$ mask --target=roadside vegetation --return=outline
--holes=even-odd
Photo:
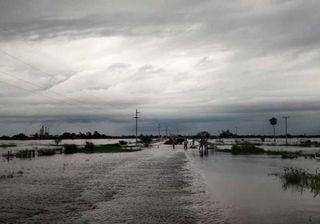
[[[127,142],[122,141],[116,144],[96,145],[91,142],[86,142],[84,146],[80,147],[75,144],[66,144],[57,148],[30,149],[20,150],[15,152],[9,151],[0,155],[9,160],[13,158],[26,159],[43,156],[50,156],[63,153],[65,154],[84,153],[110,153],[125,152],[129,152],[140,151],[141,149],[127,145]]]
[[[293,152],[285,151],[265,150],[256,146],[255,144],[247,142],[243,142],[234,145],[233,144],[231,149],[218,149],[217,151],[230,153],[234,155],[259,155],[263,154],[267,155],[280,156],[284,159],[292,159],[300,157],[310,158],[314,158],[314,155],[306,154],[305,154],[301,151],[300,151]]]
[[[41,149],[37,150],[37,155],[40,156],[49,156],[54,155],[58,152],[60,152],[60,154],[62,150],[61,148],[59,149]]]
[[[305,147],[320,147],[320,142],[307,140],[308,141],[303,141],[299,144],[296,146]]]
[[[1,143],[0,146],[2,148],[12,147],[16,147],[17,145],[14,143]]]
[[[85,146],[83,147],[78,147],[77,145],[73,144],[65,144],[64,147],[64,152],[65,154],[82,153],[108,153],[125,152],[129,152],[138,151],[141,149],[129,149],[123,146],[122,144],[118,143],[113,144],[97,145],[91,142],[86,142]]]

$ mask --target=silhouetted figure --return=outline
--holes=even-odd
[[[176,138],[175,136],[171,136],[170,138],[169,136],[169,140],[171,143],[174,150],[175,148],[176,143],[177,145]]]
[[[187,150],[188,145],[188,141],[186,137],[184,140],[184,149]]]
[[[207,155],[208,155],[208,139],[204,139],[204,154]]]
[[[174,136],[172,139],[172,146],[174,150],[175,148],[176,140]]]
[[[202,139],[199,141],[199,150],[200,156],[203,156],[204,146],[205,148],[205,142],[204,138],[200,138]]]

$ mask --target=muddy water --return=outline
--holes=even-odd
[[[222,207],[208,196],[200,177],[194,169],[185,153],[181,150],[173,150],[163,145],[159,148],[147,149],[139,152],[131,153],[99,154],[91,154],[57,155],[49,157],[41,157],[30,160],[0,161],[0,172],[6,173],[10,172],[14,174],[13,178],[0,178],[0,223],[7,223],[225,223],[228,219]]]
[[[269,174],[282,172],[284,167],[304,168],[314,173],[320,166],[320,161],[301,158],[290,160],[267,156],[235,156],[225,153],[210,153],[208,157],[199,157],[198,152],[189,150],[187,155],[204,180],[209,194],[217,200],[233,218],[233,223],[242,224],[253,224],[257,223],[266,224],[270,223],[275,224],[320,223],[320,196],[315,196],[309,189],[295,188],[283,189],[283,184],[278,177]]]

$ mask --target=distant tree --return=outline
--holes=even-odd
[[[87,132],[86,134],[87,138],[92,138],[92,133],[91,132]]]
[[[78,133],[78,138],[81,139],[85,139],[86,138],[86,134],[85,134],[81,132]]]
[[[202,131],[196,134],[197,139],[198,138],[209,138],[210,137],[210,133],[206,131]]]
[[[12,135],[12,139],[21,140],[26,140],[28,138],[25,134],[21,133],[13,136]]]
[[[95,147],[94,143],[86,141],[84,148],[88,151],[91,152],[93,152]]]
[[[220,134],[219,135],[220,138],[228,138],[235,137],[237,136],[228,130],[222,130]]]
[[[0,137],[1,140],[8,140],[12,139],[8,136],[4,136]]]
[[[276,133],[275,132],[275,127],[277,124],[277,118],[273,117],[270,119],[269,120],[270,123],[273,127],[273,131],[274,139],[274,143],[276,141],[275,138]]]
[[[71,139],[71,134],[68,132],[64,132],[61,136],[62,139]]]
[[[149,146],[149,145],[152,141],[152,136],[150,135],[145,135],[147,136],[141,135],[140,134],[140,138],[141,142],[145,145],[143,146]]]
[[[73,133],[71,133],[71,139],[76,139],[77,138],[77,134]]]
[[[101,138],[101,134],[97,131],[94,131],[93,136],[93,138],[97,139]]]

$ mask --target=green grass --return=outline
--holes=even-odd
[[[14,143],[10,143],[4,144],[6,143],[1,143],[0,146],[2,148],[12,147],[16,147],[17,145]]]
[[[319,142],[307,140],[308,141],[304,141],[297,145],[297,146],[304,147],[320,147],[320,143]]]
[[[72,144],[68,145],[64,145],[65,149],[64,152],[65,154],[82,153],[109,153],[126,152],[130,152],[139,151],[140,149],[139,150],[135,149],[128,149],[124,147],[123,147],[119,144],[115,144],[97,145],[97,146],[92,143],[85,143],[87,144],[83,147],[85,148],[80,148],[76,145]]]
[[[319,195],[320,193],[320,172],[319,174],[317,169],[316,173],[309,173],[307,170],[295,168],[284,168],[284,172],[276,175],[280,177],[280,178],[283,184],[283,186],[284,190],[291,189],[298,191],[302,193],[306,190],[308,190],[314,194],[314,197]]]
[[[253,144],[248,142],[245,142],[243,143],[232,145],[231,152],[234,155],[239,155],[256,154],[264,154],[265,152],[265,150],[261,148],[257,147]]]
[[[57,153],[57,149],[39,149],[38,151],[37,149],[38,156],[48,156],[55,155]]]

